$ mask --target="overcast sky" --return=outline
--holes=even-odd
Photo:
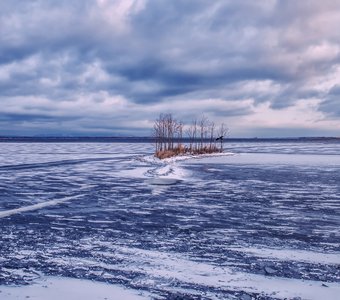
[[[0,7],[0,135],[86,135],[97,136],[131,135],[138,136],[149,135],[154,120],[160,113],[170,112],[186,123],[203,114],[218,123],[227,123],[232,137],[340,136],[340,0],[281,0],[239,0],[29,0],[2,0]]]

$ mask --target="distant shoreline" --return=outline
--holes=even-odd
[[[149,137],[28,137],[18,137],[0,136],[0,143],[154,143],[154,139]],[[240,142],[340,142],[340,137],[299,137],[295,138],[226,138],[223,143]],[[186,143],[190,141],[187,139],[182,139],[182,143]]]

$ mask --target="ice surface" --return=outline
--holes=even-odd
[[[37,277],[63,281],[67,277],[102,282],[100,290],[113,289],[118,294],[117,285],[132,291],[146,291],[148,297],[159,299],[246,299],[251,297],[264,300],[300,297],[304,299],[335,299],[339,293],[340,275],[339,263],[340,251],[340,143],[235,143],[228,146],[227,153],[202,157],[178,157],[160,161],[152,156],[153,145],[149,144],[0,144],[0,289],[4,294],[7,289],[24,296],[29,287],[44,285]],[[156,180],[171,181],[171,185],[158,186],[151,183]],[[21,284],[31,284],[26,287],[7,287]]]
[[[66,197],[59,199],[52,200],[22,207],[14,209],[8,210],[0,211],[0,218],[8,217],[9,216],[20,213],[37,210],[40,209],[50,206],[54,206],[68,201],[80,198],[83,195],[75,195],[77,196]]]
[[[316,252],[312,251],[300,250],[285,249],[259,248],[246,247],[240,248],[234,247],[229,250],[238,251],[247,254],[270,259],[290,261],[297,261],[310,263],[317,264],[329,264],[340,265],[340,252],[332,253]]]
[[[138,257],[138,261],[131,261],[127,264],[121,265],[112,265],[100,263],[103,268],[123,271],[138,272],[149,275],[152,279],[152,283],[161,281],[166,282],[175,280],[189,284],[196,284],[207,287],[213,287],[220,290],[224,289],[237,291],[240,290],[252,293],[257,292],[272,296],[279,299],[299,297],[303,299],[318,300],[322,298],[332,300],[337,300],[340,293],[340,283],[327,283],[327,289],[322,281],[302,280],[278,277],[271,277],[260,275],[238,272],[232,268],[226,267],[220,267],[187,259],[181,255],[175,255],[168,253],[164,253],[157,251],[151,251],[131,248],[124,248],[114,247],[114,254],[117,258]],[[87,264],[91,264],[96,265],[96,262],[87,261]],[[103,256],[111,254],[102,253]]]
[[[69,278],[49,277],[40,279],[32,285],[17,287],[6,287],[0,286],[0,299],[13,300],[29,299],[36,300],[74,300],[78,299],[85,300],[117,300],[121,299],[128,300],[135,300],[150,299],[149,297],[141,295],[136,291],[128,290],[121,286],[101,283],[88,280],[82,280]]]
[[[340,167],[340,155],[331,155],[309,154],[296,154],[262,153],[242,153],[229,156],[221,156],[205,157],[199,160],[195,159],[187,161],[187,163],[196,164],[208,163],[211,164],[231,164],[254,165],[271,165],[278,166],[282,165],[285,166],[289,165],[312,166],[318,165],[319,166],[331,167],[335,166]]]

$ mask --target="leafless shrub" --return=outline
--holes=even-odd
[[[215,139],[215,123],[210,121],[203,115],[199,120],[194,119],[185,132],[189,141],[189,146],[187,147],[183,146],[183,140],[184,138],[183,133],[184,123],[173,118],[172,114],[160,114],[159,118],[154,122],[153,131],[153,135],[155,143],[155,156],[161,159],[179,155],[190,154],[205,154],[223,151],[223,137],[228,133],[228,129],[223,123],[218,129],[218,137]],[[221,141],[220,149],[216,145],[216,141]]]

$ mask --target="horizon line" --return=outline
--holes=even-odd
[[[12,135],[14,136],[8,135],[0,135],[0,140],[3,139],[154,139],[154,137],[150,136],[93,136],[64,136],[60,135],[32,136],[28,135],[26,136]],[[340,136],[300,136],[296,137],[290,136],[284,137],[224,137],[229,140],[238,139],[249,139],[253,140],[260,139],[264,140],[269,139],[295,139],[293,140],[300,139],[340,139]],[[188,137],[184,137],[180,140],[188,140]],[[200,140],[200,138],[197,139]]]

